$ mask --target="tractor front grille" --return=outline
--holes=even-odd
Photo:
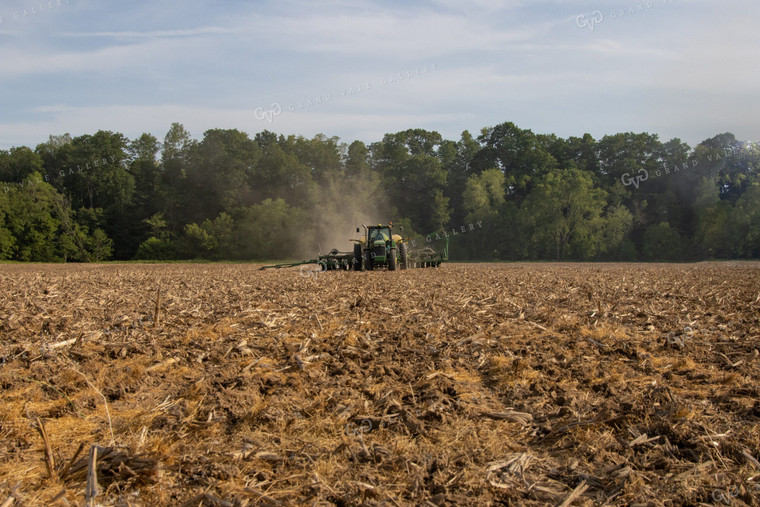
[[[374,258],[380,261],[384,261],[386,254],[386,248],[383,246],[375,246],[373,250]]]

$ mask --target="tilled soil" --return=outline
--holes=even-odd
[[[86,497],[101,505],[570,505],[760,505],[760,263],[704,263],[684,265],[593,264],[446,264],[440,268],[390,272],[313,272],[296,268],[261,272],[256,265],[0,265],[0,442],[0,505],[83,505]]]

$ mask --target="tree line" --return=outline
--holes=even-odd
[[[436,131],[413,129],[385,135],[381,141],[343,143],[336,137],[282,136],[265,130],[252,137],[236,129],[209,129],[200,140],[192,138],[181,124],[173,124],[162,141],[147,133],[131,140],[119,133],[99,131],[93,135],[55,136],[33,148],[22,146],[0,151],[0,260],[52,262],[145,259],[265,260],[312,257],[348,239],[357,225],[392,221],[405,237],[424,245],[433,237],[450,236],[450,258],[457,260],[528,260],[677,261],[760,258],[760,145],[723,133],[691,147],[677,138],[664,142],[652,133],[619,133],[596,140],[590,134],[568,138],[534,133],[509,122],[482,129],[477,139],[465,130],[459,140],[446,140]]]

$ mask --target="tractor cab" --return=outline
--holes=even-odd
[[[393,234],[392,227],[393,229],[392,221],[387,225],[365,226],[365,237],[355,243],[355,257],[354,259],[355,269],[362,270],[371,270],[377,267],[384,266],[391,270],[395,270],[400,260],[398,257],[400,248],[405,262],[406,258],[406,248],[402,240],[401,236]],[[361,229],[357,228],[355,232],[359,233]]]
[[[370,251],[370,256],[371,264],[376,265],[383,265],[387,263],[387,259],[389,255],[389,250],[394,247],[391,237],[391,226],[368,226],[367,236],[368,234],[368,247]]]
[[[390,227],[380,226],[375,227],[373,226],[369,228],[370,230],[370,244],[373,246],[384,246],[391,238]]]

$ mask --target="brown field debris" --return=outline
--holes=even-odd
[[[261,272],[256,265],[0,265],[0,505],[176,505],[233,506],[256,505],[760,505],[760,263],[704,263],[684,265],[590,264],[449,264],[437,269],[388,272],[302,274],[298,269]]]

